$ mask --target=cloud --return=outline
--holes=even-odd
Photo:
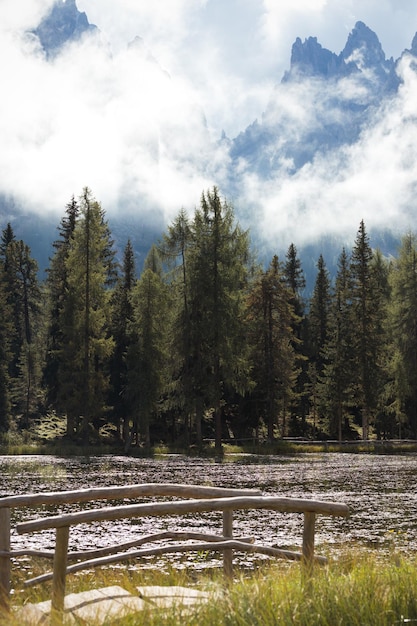
[[[94,40],[87,39],[69,47],[51,63],[46,61],[34,39],[13,33],[1,39],[0,54],[9,61],[0,68],[0,79],[9,97],[0,99],[0,130],[3,148],[0,155],[0,189],[3,194],[13,194],[25,207],[37,210],[60,212],[73,193],[77,195],[85,185],[90,186],[105,208],[116,211],[120,208],[144,212],[150,220],[158,212],[168,219],[179,209],[184,201],[199,197],[202,187],[214,184],[210,174],[212,159],[210,153],[211,138],[193,86],[181,79],[173,80],[139,44],[110,56],[106,47],[99,47]]]
[[[417,182],[417,117],[414,106],[417,96],[417,77],[410,57],[404,57],[400,66],[400,72],[404,81],[396,98],[388,101],[354,144],[322,153],[294,174],[289,173],[282,169],[269,181],[249,171],[243,171],[241,179],[242,183],[241,202],[252,215],[252,222],[259,224],[258,237],[271,248],[287,246],[292,241],[302,245],[316,241],[325,236],[353,236],[362,218],[369,229],[376,230],[389,229],[400,234],[415,229],[415,202]],[[318,89],[319,94],[310,93],[307,100],[306,84],[301,85],[298,99],[315,105],[322,96],[324,87],[310,82],[310,89]],[[306,118],[310,114],[307,106]]]
[[[409,226],[414,197],[417,161],[414,110],[417,95],[416,78],[405,58],[402,68],[405,83],[398,96],[363,133],[356,145],[326,152],[294,174],[294,164],[282,152],[283,143],[300,140],[322,123],[324,111],[328,120],[337,111],[325,109],[326,97],[318,83],[284,87],[273,104],[268,105],[274,85],[278,84],[290,61],[291,46],[296,37],[317,36],[322,45],[339,53],[356,21],[361,19],[376,31],[387,54],[397,56],[410,44],[417,26],[417,4],[412,0],[295,0],[290,3],[265,0],[160,0],[150,3],[133,0],[77,0],[77,5],[100,29],[109,46],[98,47],[89,39],[70,47],[52,62],[46,62],[34,39],[24,37],[24,31],[37,25],[54,0],[2,0],[0,7],[0,55],[8,61],[0,66],[0,80],[7,97],[0,99],[0,193],[14,195],[26,209],[61,214],[69,198],[88,185],[110,215],[122,210],[142,214],[145,220],[159,219],[168,224],[182,205],[191,210],[198,203],[202,191],[215,183],[227,193],[227,181],[233,178],[235,209],[270,246],[306,243],[320,235],[354,231],[362,217],[370,227]],[[231,171],[226,142],[218,143],[222,128],[232,138],[258,118],[261,123],[275,124],[283,130],[264,155],[281,167],[271,179],[265,179],[243,160]],[[338,83],[338,98],[360,97],[358,82],[347,78]],[[139,34],[145,42],[127,49],[127,45]]]

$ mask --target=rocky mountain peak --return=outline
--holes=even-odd
[[[393,60],[387,61],[380,42],[376,34],[367,26],[363,22],[358,21],[349,36],[346,45],[340,56],[346,61],[352,61],[357,65],[360,70],[371,68],[379,70],[389,71],[394,62]]]
[[[79,11],[76,4],[76,0],[56,0],[50,12],[33,32],[38,37],[42,47],[48,57],[54,57],[66,43],[80,39],[86,32],[98,32],[97,27],[89,23],[88,19],[85,13]]]
[[[303,41],[298,37],[292,47],[290,71],[284,75],[283,82],[296,78],[300,78],[308,75],[315,76],[330,77],[341,73],[344,74],[348,73],[350,69],[341,57],[321,46],[316,37],[309,37]]]

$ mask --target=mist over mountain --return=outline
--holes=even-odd
[[[50,12],[32,32],[38,39],[44,51],[48,58],[52,58],[68,43],[80,40],[84,35],[98,34],[97,26],[89,23],[86,13],[78,10],[75,0],[65,0],[65,2],[60,1],[55,3]]]
[[[26,192],[13,175],[0,182],[0,212],[4,226],[10,220],[18,237],[28,242],[42,269],[46,268],[59,220],[66,207],[49,202],[59,185],[68,190],[65,202],[82,191],[73,182],[82,179],[102,202],[119,250],[130,235],[141,261],[154,239],[160,235],[183,204],[192,211],[202,191],[215,183],[234,205],[237,218],[249,230],[261,257],[267,260],[277,251],[281,258],[291,241],[296,245],[310,275],[321,251],[331,268],[342,244],[351,245],[361,218],[365,220],[374,247],[380,245],[387,254],[414,220],[417,171],[417,133],[412,104],[417,93],[417,34],[398,59],[387,58],[377,35],[360,20],[354,25],[340,54],[324,48],[315,36],[293,42],[288,70],[278,79],[263,114],[234,137],[213,136],[201,105],[179,76],[173,76],[146,47],[146,33],[139,33],[120,55],[113,55],[100,30],[100,25],[91,25],[86,14],[78,10],[75,0],[57,0],[36,27],[25,32],[19,59],[36,71],[39,88],[49,95],[49,82],[62,76],[62,84],[56,86],[52,102],[34,118],[39,127],[28,132],[30,144],[21,143],[29,160],[33,146],[41,150],[42,182],[44,187],[52,154],[75,153],[62,169],[50,169],[49,201],[36,186],[39,172]],[[23,118],[23,128],[32,123]]]

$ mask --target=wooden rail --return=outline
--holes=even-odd
[[[314,561],[326,562],[326,558],[315,556],[314,551],[315,519],[317,514],[335,516],[347,516],[349,512],[347,505],[339,503],[265,496],[256,490],[228,489],[211,487],[153,483],[123,487],[98,488],[74,491],[32,494],[0,498],[0,608],[4,611],[9,610],[11,559],[23,555],[37,556],[53,559],[53,571],[25,582],[27,586],[40,583],[52,579],[52,613],[58,623],[63,610],[67,574],[85,569],[146,556],[189,551],[215,551],[223,553],[223,565],[226,576],[232,576],[233,551],[252,552],[301,561],[310,566]],[[68,552],[70,528],[79,524],[101,521],[207,512],[223,511],[223,523],[222,534],[171,532],[157,533],[115,546],[82,552]],[[233,510],[263,509],[281,512],[302,513],[304,517],[303,541],[301,553],[255,544],[251,538],[238,538],[233,536]],[[104,500],[134,499],[149,496],[165,496],[190,499],[148,503],[130,504],[93,509],[58,515],[51,515],[17,524],[16,529],[20,535],[54,528],[56,532],[55,551],[46,551],[29,549],[12,551],[10,545],[10,509],[45,505],[71,504]],[[192,540],[194,543],[179,543],[149,548],[131,549],[161,539]],[[80,561],[68,566],[68,561]]]

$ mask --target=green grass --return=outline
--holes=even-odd
[[[70,577],[68,581],[67,592],[78,591],[118,584],[133,592],[136,585],[185,585],[213,591],[213,601],[188,611],[179,607],[164,612],[148,611],[117,622],[124,626],[143,624],[147,626],[174,626],[181,622],[181,626],[269,626],[282,625],[319,626],[389,626],[417,621],[417,558],[394,555],[390,558],[367,554],[352,557],[346,556],[324,567],[317,567],[311,576],[307,575],[299,564],[280,561],[261,567],[255,572],[237,575],[233,585],[225,585],[219,572],[197,572],[191,568],[180,572],[172,569],[156,570],[141,569],[105,569]],[[37,601],[47,598],[51,590],[45,585],[36,591],[31,590],[15,595],[14,601],[20,604],[27,601]]]

